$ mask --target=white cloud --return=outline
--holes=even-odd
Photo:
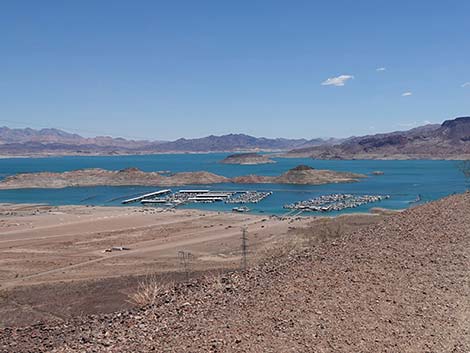
[[[354,76],[350,75],[340,75],[340,76],[329,78],[321,83],[321,85],[327,85],[340,86],[344,86],[347,81],[354,78]]]
[[[462,84],[461,87],[466,88],[464,87],[470,86],[470,82],[466,82]]]
[[[380,67],[375,70],[378,72],[386,71],[386,68],[384,67]]]
[[[405,97],[410,96],[414,93],[407,91],[409,92],[406,92],[402,93],[402,96]]]

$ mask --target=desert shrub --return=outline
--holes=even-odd
[[[129,301],[134,304],[140,307],[158,304],[158,299],[162,298],[164,295],[169,293],[169,289],[173,287],[173,282],[167,281],[163,278],[152,275],[147,277],[139,283],[136,291],[129,296]]]

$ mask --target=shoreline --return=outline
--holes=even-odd
[[[176,212],[202,212],[215,215],[225,214],[228,215],[237,214],[242,215],[264,217],[286,219],[284,220],[303,218],[309,219],[316,218],[320,219],[325,218],[332,219],[345,216],[375,216],[395,214],[405,211],[413,207],[396,209],[391,209],[380,207],[372,207],[367,211],[355,211],[346,209],[333,214],[318,212],[309,212],[305,211],[298,215],[294,216],[288,215],[290,213],[288,209],[283,213],[279,214],[264,212],[254,212],[250,211],[245,213],[236,213],[230,210],[216,210],[193,207],[179,208],[157,207],[141,205],[142,204],[131,205],[127,204],[123,205],[102,205],[70,204],[54,205],[46,203],[22,203],[0,202],[0,218],[2,215],[2,207],[21,207],[28,208],[41,207],[58,208],[97,209],[103,209],[119,211],[128,209],[135,211],[147,211],[151,210],[160,214]]]
[[[42,154],[34,155],[36,154],[10,155],[0,155],[0,160],[5,159],[33,159],[68,157],[118,157],[141,156],[177,155],[193,155],[239,153],[250,152],[256,152],[272,154],[270,158],[289,159],[306,159],[314,161],[374,161],[372,160],[383,161],[461,161],[470,159],[470,155],[460,155],[435,158],[431,156],[426,157],[422,156],[416,157],[403,155],[381,156],[372,156],[368,157],[363,155],[358,158],[351,157],[342,159],[330,158],[323,159],[313,158],[307,155],[290,155],[285,152],[287,151],[273,150],[256,150],[252,151],[248,150],[238,151],[229,150],[225,151],[211,151],[199,152],[193,151],[183,152],[179,151],[159,152],[145,153],[147,152],[137,153],[86,153]],[[257,165],[256,164],[241,164],[244,165]]]
[[[285,150],[260,150],[257,149],[253,150],[232,150],[210,151],[185,151],[187,152],[179,151],[155,152],[127,153],[81,153],[47,154],[48,153],[40,154],[33,154],[11,155],[0,155],[0,159],[28,158],[38,158],[71,157],[109,157],[132,156],[141,156],[164,155],[186,155],[215,154],[242,153],[258,152],[263,153],[274,154],[288,152]]]

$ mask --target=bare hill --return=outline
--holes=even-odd
[[[0,350],[5,351],[104,351],[231,352],[447,352],[463,353],[470,351],[470,286],[470,232],[470,195],[454,196],[409,210],[388,218],[378,224],[345,234],[340,238],[315,245],[303,251],[292,251],[243,273],[234,273],[157,290],[154,305],[137,310],[79,318],[65,323],[53,322],[22,328],[0,329]]]
[[[406,131],[401,131],[384,134],[380,134],[349,138],[340,144],[332,146],[320,146],[295,149],[283,156],[290,157],[309,157],[317,159],[463,159],[470,158],[470,117],[462,117],[451,120],[447,120],[440,125],[431,124]]]

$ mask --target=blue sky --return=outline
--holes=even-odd
[[[167,139],[239,132],[268,137],[340,137],[404,129],[428,122],[439,122],[452,117],[470,114],[470,82],[470,38],[470,1],[382,1],[378,0],[322,1],[241,0],[237,1],[157,1],[81,0],[33,1],[1,1],[0,8],[0,125],[15,127],[57,127],[87,135],[104,134],[134,138]]]

